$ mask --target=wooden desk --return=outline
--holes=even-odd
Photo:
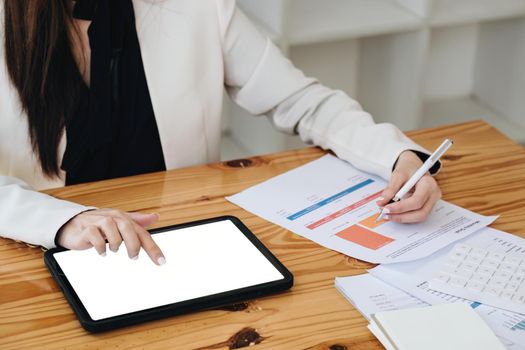
[[[160,226],[225,214],[238,216],[295,275],[295,285],[290,292],[216,310],[162,320],[102,334],[90,335],[83,330],[44,265],[41,251],[6,239],[0,239],[0,349],[14,349],[38,347],[61,348],[139,348],[148,347],[178,349],[230,349],[258,343],[255,349],[380,349],[380,345],[366,327],[367,322],[334,288],[334,277],[360,274],[371,265],[329,250],[250,214],[226,201],[225,197],[319,157],[325,153],[315,147],[301,150],[251,158],[250,161],[221,163],[52,190],[47,192],[61,198],[99,207],[113,207],[128,211],[160,212],[161,216]],[[444,168],[439,177],[445,199],[471,210],[488,215],[501,215],[493,227],[525,237],[525,150],[482,121],[412,132],[410,136],[429,149],[434,149],[446,137],[452,137],[456,143],[444,159]]]

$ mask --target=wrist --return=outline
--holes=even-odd
[[[424,160],[421,159],[414,151],[410,150],[404,150],[398,157],[394,165],[393,170],[395,170],[399,167],[408,168],[406,167],[412,168],[416,168],[416,170],[423,164]]]
[[[96,208],[89,208],[87,209],[82,211],[69,218],[56,232],[55,236],[54,241],[55,246],[59,246],[63,247],[63,236],[66,230],[72,226],[73,224],[74,226],[74,221],[78,216],[90,211],[96,210]],[[76,228],[80,231],[81,230],[81,226]]]

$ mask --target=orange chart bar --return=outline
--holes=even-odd
[[[376,219],[379,214],[380,213],[377,213],[359,222],[359,224],[366,227],[370,229],[373,229],[389,221],[386,221],[388,220],[382,219],[378,222],[376,222]]]
[[[354,243],[373,250],[376,250],[395,240],[365,228],[357,225],[353,225],[337,233],[336,235],[341,238]]]

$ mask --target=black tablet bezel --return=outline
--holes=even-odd
[[[287,290],[293,286],[293,275],[258,239],[239,219],[233,216],[222,216],[150,230],[152,234],[222,221],[229,220],[233,223],[284,277],[282,280],[274,281],[189,300],[175,303],[95,321],[92,319],[66,277],[62,272],[54,257],[55,253],[66,251],[67,249],[59,247],[47,251],[44,255],[44,260],[46,265],[71,306],[84,329],[91,332],[101,332],[158,319],[214,308]]]

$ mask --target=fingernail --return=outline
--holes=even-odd
[[[137,255],[131,258],[133,260],[137,260],[139,256]]]
[[[166,261],[164,257],[160,257],[159,259],[158,257],[157,263],[158,261],[158,265],[162,266],[163,265],[167,262]]]
[[[389,215],[385,215],[384,214],[383,219],[388,220],[390,219],[390,216]]]
[[[100,256],[105,257],[107,255],[105,251],[101,253],[100,252]]]
[[[385,207],[384,209],[383,207],[383,213],[385,214],[389,214],[390,212],[389,208]]]
[[[378,197],[377,200],[378,201],[383,201],[384,199],[384,197],[380,196],[382,197]]]

